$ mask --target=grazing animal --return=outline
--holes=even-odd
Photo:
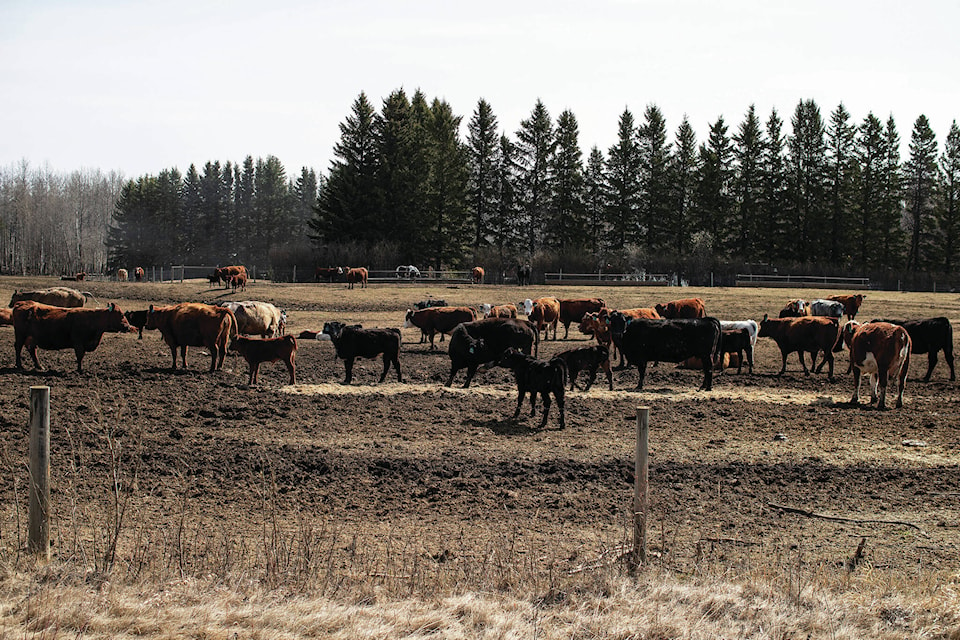
[[[224,288],[229,288],[233,283],[233,277],[235,276],[242,275],[246,279],[248,274],[245,266],[239,265],[232,265],[230,266],[222,267],[215,269],[214,275],[217,276],[218,280],[224,282]]]
[[[281,327],[284,315],[283,311],[270,303],[255,301],[244,301],[242,302],[225,302],[220,305],[229,309],[233,312],[237,322],[237,333],[243,335],[259,335],[265,338],[272,338],[282,335]]]
[[[829,366],[828,379],[834,380],[834,360],[832,349],[837,341],[839,333],[839,324],[837,319],[817,316],[807,316],[796,318],[769,319],[765,313],[758,332],[758,337],[769,337],[777,343],[782,355],[782,367],[777,375],[782,376],[786,369],[787,356],[796,351],[805,375],[810,375],[803,356],[804,352],[810,352],[812,359],[811,369],[816,363],[817,354],[822,350]]]
[[[212,285],[219,285],[220,281],[220,276],[216,273],[207,276],[208,281]]]
[[[337,356],[344,361],[346,375],[343,384],[348,385],[352,383],[354,360],[359,357],[372,359],[382,354],[383,369],[379,382],[383,383],[392,363],[396,370],[398,382],[402,382],[402,377],[399,359],[401,340],[400,330],[395,328],[384,328],[364,329],[351,326],[345,326],[336,335],[330,334]]]
[[[539,334],[533,324],[526,320],[497,318],[489,318],[460,324],[453,330],[447,351],[451,361],[451,372],[445,386],[450,387],[457,372],[462,369],[468,369],[463,387],[468,388],[479,366],[495,362],[506,349],[513,347],[527,354],[536,353]]]
[[[12,325],[12,308],[0,308],[0,326],[5,325]]]
[[[415,280],[421,277],[421,273],[417,267],[413,265],[401,265],[396,268],[396,277],[399,279],[404,279]]]
[[[176,350],[180,348],[183,369],[187,369],[187,350],[189,346],[204,347],[210,352],[211,362],[209,372],[213,372],[222,368],[227,349],[228,340],[237,337],[237,321],[233,313],[229,308],[199,303],[182,303],[160,308],[150,304],[144,329],[158,329],[171,351],[172,361],[172,370],[177,368]]]
[[[667,319],[691,319],[702,318],[706,316],[704,302],[701,298],[691,298],[671,301],[664,304],[656,304],[654,308],[660,317]]]
[[[861,305],[866,295],[862,294],[846,294],[842,295],[832,295],[827,297],[827,300],[841,302],[844,306],[844,312],[847,316],[848,320],[853,320],[857,314]]]
[[[127,269],[119,268],[117,272],[117,278],[119,282],[126,282],[128,279],[128,273]]]
[[[322,278],[328,282],[332,282],[338,277],[343,275],[344,271],[341,267],[316,267],[315,272],[315,282],[320,282]]]
[[[247,278],[246,274],[237,274],[230,277],[230,285],[233,291],[240,289],[241,291],[245,291],[245,287],[247,282]]]
[[[750,339],[750,352],[747,354],[748,358],[749,370],[752,375],[753,371],[753,363],[752,359],[753,349],[755,349],[759,331],[759,325],[755,320],[750,319],[738,321],[721,321],[721,330],[725,331],[747,329]],[[740,368],[737,372],[740,373]],[[742,357],[740,359],[742,364]]]
[[[482,284],[483,282],[485,273],[483,268],[478,266],[474,266],[471,271],[471,282],[474,284]]]
[[[845,312],[843,303],[826,299],[815,299],[809,303],[809,315],[816,316],[838,318],[842,318]]]
[[[124,313],[124,315],[130,325],[138,330],[138,339],[142,341],[143,331],[145,327],[148,311],[146,310],[139,310],[137,311],[128,311]]]
[[[436,334],[440,333],[442,342],[444,334],[449,334],[460,324],[464,322],[470,322],[476,319],[476,312],[471,307],[429,307],[424,309],[416,310],[408,309],[403,327],[408,328],[416,327],[420,329],[422,336],[426,335],[429,339],[431,351],[436,349],[434,339]]]
[[[497,366],[512,369],[518,388],[517,406],[513,418],[516,419],[519,415],[524,397],[529,391],[531,404],[531,417],[535,415],[537,394],[541,396],[544,405],[542,418],[539,428],[545,428],[551,403],[550,394],[556,399],[559,412],[559,426],[562,430],[565,426],[565,402],[564,398],[567,376],[567,368],[564,360],[556,356],[548,361],[538,360],[513,348],[507,348],[496,361]]]
[[[360,288],[366,288],[368,280],[368,271],[365,267],[349,268],[346,273],[346,281],[348,285],[347,289],[354,289],[356,284],[360,284]]]
[[[68,308],[83,307],[88,297],[92,297],[88,293],[79,291],[71,288],[59,286],[45,289],[30,291],[14,291],[8,306],[12,307],[19,301],[33,301],[48,305]]]
[[[779,313],[779,318],[785,318],[802,317],[812,315],[810,311],[808,303],[802,299],[790,299]]]
[[[78,276],[74,275],[63,275],[61,276],[60,277],[60,281],[76,281]]]
[[[938,361],[938,352],[942,350],[949,369],[949,380],[954,382],[955,378],[953,347],[953,332],[952,325],[949,319],[945,317],[933,317],[933,318],[913,320],[873,320],[872,322],[886,322],[904,327],[910,336],[912,343],[912,353],[917,355],[928,354],[928,369],[922,381],[928,382]]]
[[[495,305],[495,306],[485,303],[480,305],[480,310],[484,318],[490,317],[509,318],[517,318],[518,314],[517,307],[513,304]]]
[[[911,352],[911,340],[906,328],[886,322],[873,322],[861,325],[855,321],[850,321],[843,327],[844,339],[849,343],[851,363],[853,364],[854,390],[850,403],[859,404],[859,392],[863,373],[870,373],[871,402],[877,401],[877,408],[881,410],[886,408],[885,401],[888,382],[891,377],[898,381],[898,392],[895,408],[902,408],[904,390]]]
[[[574,322],[580,323],[585,314],[598,312],[606,306],[603,298],[584,298],[582,299],[561,299],[559,302],[559,322],[563,324],[565,331],[564,339],[568,338],[570,324]]]
[[[750,373],[753,374],[753,353],[754,339],[747,328],[738,329],[722,330],[718,354],[736,354],[737,358],[737,374],[741,373],[745,353],[749,368]]]
[[[12,312],[12,322],[14,327],[16,364],[17,369],[23,369],[21,354],[25,345],[37,370],[43,370],[37,355],[37,349],[51,350],[74,349],[77,363],[77,372],[82,373],[82,360],[85,354],[94,351],[99,345],[105,332],[121,333],[132,330],[121,310],[112,303],[105,309],[64,308],[31,301],[21,301],[14,305]]]
[[[530,283],[532,269],[529,264],[517,264],[517,281],[519,286],[529,285]]]
[[[414,304],[413,308],[418,310],[427,308],[436,307],[444,307],[448,306],[445,300],[441,299],[436,299],[428,298],[428,299],[420,301]]]
[[[690,357],[699,357],[703,364],[704,377],[700,390],[712,390],[712,367],[719,344],[721,332],[719,320],[711,317],[692,319],[650,319],[638,318],[627,324],[622,340],[622,350],[628,361],[638,367],[639,378],[636,390],[642,389],[645,376],[646,366],[649,361],[662,362],[680,362]]]
[[[602,367],[607,377],[609,390],[613,391],[613,380],[609,357],[609,351],[606,346],[599,345],[595,346],[575,348],[561,352],[555,357],[563,360],[566,364],[570,381],[570,390],[575,389],[576,379],[580,371],[585,370],[589,373],[588,381],[583,391],[588,391],[594,382],[597,374],[598,369]]]
[[[627,325],[633,320],[642,318],[647,319],[661,319],[659,313],[654,308],[635,308],[629,309],[608,311],[605,315],[602,310],[598,319],[608,325],[611,341],[614,346],[613,352],[614,358],[619,352],[619,362],[616,369],[624,369],[627,365],[622,344],[623,338]]]
[[[553,331],[553,340],[557,340],[557,328],[560,318],[560,302],[557,298],[551,297],[543,297],[536,300],[532,301],[532,307],[528,313],[528,318],[536,326],[538,331],[543,331],[545,340],[549,335],[549,329],[552,325]]]
[[[260,365],[265,362],[283,361],[289,373],[289,385],[296,384],[295,356],[297,348],[297,342],[293,336],[286,336],[264,339],[256,339],[239,336],[231,340],[229,350],[237,352],[247,361],[249,368],[249,374],[248,385],[256,384]]]
[[[135,282],[139,282],[143,281],[145,274],[143,267],[137,266],[134,273],[135,275]]]

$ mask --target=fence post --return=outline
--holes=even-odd
[[[50,476],[49,464],[50,428],[50,386],[31,386],[30,391],[30,433],[29,456],[30,472],[29,503],[28,550],[46,560],[50,560],[49,534],[50,492],[49,484]]]
[[[293,273],[292,282],[295,283],[297,282],[296,273],[297,268],[295,264],[293,267]]]
[[[635,460],[635,482],[633,503],[634,523],[634,545],[632,563],[633,568],[646,563],[647,554],[646,545],[647,512],[649,503],[648,488],[648,475],[649,471],[648,454],[649,419],[649,407],[637,407],[637,434]]]

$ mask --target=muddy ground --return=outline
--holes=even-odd
[[[960,564],[960,395],[942,360],[929,383],[921,382],[927,356],[914,356],[902,409],[880,412],[867,405],[851,406],[852,376],[845,374],[847,353],[838,354],[836,381],[821,375],[804,376],[794,355],[779,378],[780,355],[772,341],[760,339],[754,374],[729,372],[716,378],[713,392],[697,392],[701,373],[663,364],[649,370],[644,392],[635,392],[637,370],[616,371],[612,393],[600,379],[590,391],[567,394],[567,429],[558,430],[554,412],[545,430],[536,429],[540,417],[512,419],[516,393],[508,372],[498,368],[478,375],[471,390],[442,387],[450,368],[444,342],[432,353],[412,328],[403,330],[402,385],[392,371],[379,386],[380,361],[359,361],[352,387],[342,386],[343,362],[335,361],[331,343],[301,340],[296,358],[298,385],[290,387],[281,363],[263,365],[258,386],[247,387],[246,363],[231,354],[222,372],[208,374],[209,359],[202,349],[190,349],[190,370],[170,371],[170,353],[157,333],[108,335],[77,375],[72,351],[40,352],[45,372],[14,370],[13,328],[0,326],[0,494],[2,535],[7,551],[24,527],[29,386],[51,386],[55,553],[76,553],[76,537],[94,538],[96,533],[71,531],[77,509],[106,514],[111,484],[110,440],[122,443],[121,473],[138,478],[125,489],[131,505],[127,522],[160,532],[185,521],[212,532],[261,535],[268,509],[292,529],[305,521],[343,527],[416,547],[414,555],[468,564],[496,547],[511,545],[533,566],[574,568],[611,554],[611,549],[629,539],[636,406],[650,406],[651,487],[650,548],[656,561],[686,572],[708,557],[738,568],[775,561],[841,569],[865,537],[863,565],[903,575],[932,570],[956,574]],[[230,295],[199,282],[168,284],[84,282],[101,305],[112,300],[128,310],[179,300],[261,299],[287,307],[293,335],[333,319],[373,326],[401,326],[407,305],[438,294],[452,303],[516,302],[529,295],[603,295],[612,306],[647,306],[678,297],[703,296],[708,312],[726,320],[775,314],[789,296],[817,297],[827,291],[636,288],[461,287],[375,285],[365,291],[347,291],[343,285],[278,285],[252,282],[246,293]],[[869,292],[862,316],[960,318],[960,296]],[[571,327],[570,339],[544,342],[541,355],[589,343]],[[53,285],[52,281],[2,278],[0,296],[22,286]],[[787,513],[774,504],[860,521],[835,521]],[[128,552],[139,543],[132,528],[120,543]]]

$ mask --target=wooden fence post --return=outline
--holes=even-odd
[[[49,458],[50,436],[50,386],[31,386],[30,391],[30,428],[29,462],[30,466],[28,551],[50,560],[49,533],[50,495],[49,481],[50,477]]]
[[[637,407],[637,435],[635,461],[635,481],[633,507],[634,517],[634,546],[632,563],[634,568],[645,563],[647,558],[646,543],[647,514],[649,501],[648,488],[648,475],[649,471],[648,454],[649,419],[649,407]]]

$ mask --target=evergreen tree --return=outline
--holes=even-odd
[[[488,223],[488,228],[498,252],[500,264],[505,264],[506,254],[520,248],[522,244],[521,233],[518,223],[517,184],[519,171],[516,158],[516,147],[506,135],[501,135],[499,142],[499,159],[496,169],[496,207]]]
[[[224,242],[224,232],[227,225],[227,204],[231,194],[226,193],[225,184],[222,177],[220,162],[207,162],[204,166],[203,174],[200,178],[200,206],[197,226],[200,233],[197,239],[197,259],[202,265],[212,260],[216,261],[223,250],[227,249]]]
[[[584,209],[586,226],[585,243],[598,268],[606,263],[607,211],[609,202],[608,179],[606,175],[605,160],[601,151],[595,145],[589,154],[584,175]]]
[[[220,242],[214,247],[220,252],[226,251],[230,254],[237,253],[238,238],[239,230],[236,224],[235,205],[236,198],[235,191],[236,186],[235,179],[235,166],[232,162],[226,161],[221,174],[224,198],[223,221],[220,236]]]
[[[164,256],[158,254],[156,240],[161,234],[157,213],[158,189],[157,179],[151,176],[143,176],[135,181],[131,180],[123,186],[115,208],[112,225],[108,230],[107,245],[109,249],[108,267],[112,270],[131,264],[157,264]]]
[[[637,230],[640,224],[640,197],[641,193],[640,174],[641,161],[634,118],[629,110],[625,109],[619,119],[617,143],[609,149],[607,156],[607,171],[609,200],[608,221],[610,232],[609,246],[623,257],[625,249],[625,245],[638,237]]]
[[[764,145],[762,127],[756,114],[754,105],[750,105],[734,139],[735,174],[733,179],[734,199],[736,211],[736,224],[732,246],[735,253],[743,260],[748,261],[755,256],[758,240],[757,234],[760,223],[763,198],[763,180],[762,169]]]
[[[935,204],[935,192],[938,179],[937,152],[936,138],[925,115],[920,115],[915,122],[909,147],[910,157],[904,167],[904,174],[907,196],[907,207],[905,213],[905,225],[910,234],[910,240],[905,269],[916,273],[922,268],[926,268],[932,261],[931,254],[934,250],[933,223]]]
[[[543,245],[544,227],[549,216],[553,193],[552,177],[550,169],[556,146],[555,134],[549,113],[542,101],[538,99],[529,118],[522,120],[517,134],[518,191],[520,210],[520,223],[524,233],[527,251],[533,255]]]
[[[235,177],[236,190],[234,194],[235,224],[238,228],[248,230],[255,224],[256,215],[254,210],[255,200],[255,190],[256,168],[253,157],[249,155],[244,159],[242,170],[238,168]],[[252,251],[250,234],[246,233],[239,237],[233,246],[233,251],[239,255],[248,256]],[[230,255],[218,259],[217,264],[224,265]]]
[[[827,132],[827,191],[830,225],[830,238],[829,257],[831,264],[836,265],[849,261],[852,256],[850,251],[851,221],[851,213],[854,197],[854,176],[856,169],[854,149],[856,129],[850,122],[850,115],[841,102],[832,114]]]
[[[943,272],[951,274],[957,266],[960,247],[960,210],[958,210],[958,198],[960,198],[960,130],[955,119],[952,123],[945,142],[944,151],[940,158],[940,168],[942,179],[939,191],[939,229],[942,237],[943,255]]]
[[[470,242],[470,220],[467,210],[467,192],[468,186],[467,151],[459,138],[460,116],[455,116],[447,102],[434,99],[430,109],[430,117],[427,131],[429,143],[429,156],[431,168],[425,204],[426,215],[430,223],[426,246],[420,247],[421,255],[428,256],[439,271],[445,265],[461,265],[465,257],[465,251]]]
[[[696,200],[696,193],[699,171],[696,137],[688,118],[685,116],[677,130],[675,137],[676,152],[673,156],[670,174],[671,178],[671,200],[672,206],[667,217],[668,247],[678,258],[686,254],[689,244],[693,212]]]
[[[900,137],[893,116],[888,117],[884,131],[884,157],[882,182],[882,214],[876,222],[881,238],[880,264],[890,268],[901,261],[904,253],[904,241],[902,233],[901,220],[904,204],[903,177],[900,156]]]
[[[701,146],[699,151],[701,170],[701,175],[698,187],[698,212],[697,216],[700,229],[709,233],[715,253],[720,254],[729,244],[729,240],[732,235],[731,222],[733,208],[732,185],[732,165],[733,153],[731,141],[727,134],[728,129],[721,115],[710,127],[707,144]]]
[[[182,209],[181,228],[181,245],[183,249],[183,259],[192,264],[198,262],[198,245],[203,238],[201,225],[203,217],[202,188],[200,177],[195,165],[191,164],[184,178],[181,195]]]
[[[886,157],[883,124],[871,111],[860,125],[857,135],[855,153],[857,170],[855,187],[856,193],[855,210],[856,228],[852,230],[855,262],[866,267],[878,267],[876,260],[877,253],[872,249],[880,243],[880,234],[876,223],[883,218],[883,179]]]
[[[392,92],[384,102],[381,113],[375,120],[377,151],[377,172],[379,188],[383,198],[382,213],[386,218],[380,222],[389,228],[389,237],[403,247],[411,248],[419,243],[421,226],[418,221],[420,203],[418,199],[419,191],[413,173],[417,156],[424,153],[425,140],[417,131],[413,119],[412,107],[404,91],[400,89]],[[412,255],[406,253],[402,259],[406,262],[411,262]]]
[[[249,261],[255,266],[270,268],[271,250],[288,232],[292,216],[287,182],[284,167],[277,157],[271,155],[264,159],[257,159],[255,177],[254,228],[249,231],[252,237],[251,252],[245,257],[245,261]]]
[[[551,213],[546,229],[549,243],[557,249],[561,260],[571,252],[582,247],[584,235],[586,230],[583,197],[584,184],[578,124],[575,115],[569,110],[564,110],[557,119],[556,140],[556,150],[551,160],[551,171],[553,186]]]
[[[468,125],[467,147],[468,151],[469,185],[469,203],[472,219],[474,252],[487,243],[488,223],[493,216],[497,206],[497,168],[499,164],[501,151],[497,120],[489,103],[485,99],[480,99]]]
[[[183,186],[181,174],[175,169],[161,171],[157,176],[156,185],[156,209],[155,214],[157,235],[152,242],[161,260],[169,260],[178,264],[185,264],[183,249],[184,236],[182,230],[183,217],[181,195]],[[142,264],[151,264],[150,261]]]
[[[825,229],[829,228],[825,202],[826,156],[825,129],[819,108],[813,100],[804,100],[797,105],[792,121],[793,134],[788,138],[790,182],[792,198],[793,227],[796,231],[795,251],[791,257],[797,260],[804,260],[813,255]]]
[[[651,104],[645,109],[643,125],[638,128],[638,146],[640,161],[640,212],[641,227],[645,232],[644,241],[648,256],[664,245],[669,231],[666,227],[673,207],[670,196],[670,186],[671,146],[667,141],[667,132],[665,119],[661,111],[656,105]]]
[[[759,256],[768,264],[773,264],[777,260],[788,254],[786,250],[793,238],[793,231],[789,226],[785,213],[788,209],[788,187],[786,155],[786,139],[782,132],[783,122],[774,108],[765,125],[765,135],[762,159],[762,176],[763,184],[762,219],[758,232],[758,240]]]
[[[294,237],[299,237],[305,234],[316,204],[319,190],[317,174],[314,170],[305,166],[301,168],[301,173],[292,189],[295,200],[294,223],[290,233]]]

